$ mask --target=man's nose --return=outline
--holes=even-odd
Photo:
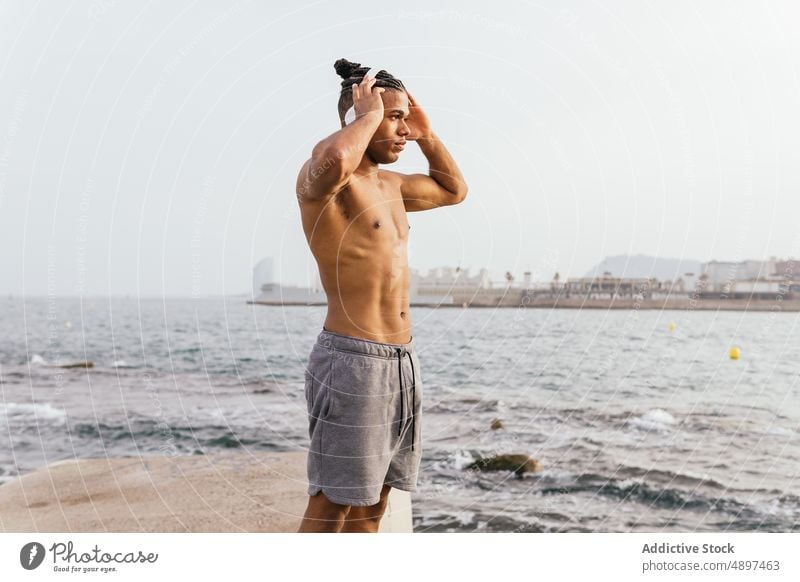
[[[410,130],[405,120],[402,120],[398,130],[399,135],[401,135],[405,136],[409,134],[410,134]]]

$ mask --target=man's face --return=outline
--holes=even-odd
[[[383,120],[374,134],[365,152],[378,164],[388,164],[397,161],[410,131],[406,121],[409,114],[409,103],[407,95],[404,91],[387,89],[381,95],[384,107],[384,116]]]

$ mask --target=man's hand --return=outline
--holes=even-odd
[[[416,141],[429,163],[429,175],[419,174],[408,175],[390,172],[389,174],[398,177],[406,211],[419,211],[459,203],[465,199],[468,189],[460,170],[444,145],[432,131],[429,119],[416,99],[408,92],[410,114],[406,122],[410,131],[406,139]]]
[[[382,119],[384,114],[384,108],[381,94],[386,90],[382,87],[372,88],[377,79],[365,75],[361,83],[352,85],[352,94],[354,111],[357,119],[368,114],[375,114],[378,118]]]
[[[414,141],[421,139],[430,139],[432,136],[432,131],[429,119],[419,104],[410,93],[406,90],[409,100],[409,110],[410,114],[407,122],[410,132],[406,139]]]

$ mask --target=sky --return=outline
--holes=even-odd
[[[305,285],[316,280],[316,266],[303,235],[294,190],[296,174],[316,143],[339,128],[336,108],[340,80],[332,66],[341,57],[393,73],[412,91],[464,174],[470,193],[461,205],[410,214],[409,263],[422,271],[439,266],[489,269],[493,279],[530,270],[535,280],[581,276],[607,255],[640,254],[705,261],[800,257],[800,125],[799,6],[792,2],[671,1],[403,2],[142,2],[102,0],[71,2],[17,0],[0,3],[0,293],[19,295],[108,295],[193,296],[251,293],[254,264],[272,256],[277,281]],[[402,172],[426,172],[428,163],[414,143],[390,169]]]

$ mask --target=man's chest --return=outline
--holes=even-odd
[[[366,184],[354,184],[344,189],[335,195],[332,210],[337,214],[339,219],[345,221],[348,229],[354,230],[352,234],[368,235],[372,238],[403,238],[407,237],[409,226],[403,201],[399,191],[394,191],[388,186],[378,186]]]

